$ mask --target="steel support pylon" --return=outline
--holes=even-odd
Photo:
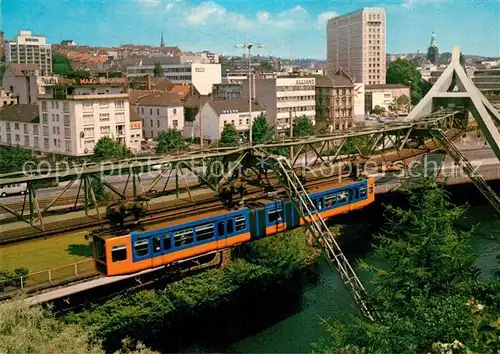
[[[440,129],[438,130],[434,130],[437,139],[439,140],[449,156],[454,160],[457,165],[461,167],[478,189],[486,198],[500,215],[500,198],[484,179],[477,170],[467,159],[446,135],[446,133]]]
[[[319,213],[315,205],[310,198],[306,190],[287,159],[280,156],[271,156],[276,163],[276,171],[282,178],[287,195],[290,199],[301,217],[311,221],[307,225],[312,234],[322,243],[327,259],[332,266],[338,270],[345,285],[363,314],[368,318],[373,321],[378,317],[376,311],[370,306],[365,288],[342,251],[338,243]]]

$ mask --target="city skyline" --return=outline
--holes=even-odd
[[[440,52],[450,52],[453,45],[460,45],[464,53],[488,56],[500,56],[500,12],[497,1],[400,0],[372,1],[367,0],[346,2],[342,1],[325,2],[316,0],[305,1],[271,2],[262,4],[246,1],[126,0],[121,2],[88,0],[71,1],[61,0],[19,0],[1,0],[2,9],[0,26],[9,41],[21,30],[32,30],[34,34],[46,36],[48,43],[56,44],[65,39],[71,39],[82,45],[101,46],[117,46],[121,44],[142,44],[159,45],[162,31],[167,46],[177,46],[185,51],[208,50],[229,55],[240,55],[242,50],[234,48],[234,44],[250,40],[262,43],[266,46],[253,53],[258,54],[302,58],[326,59],[326,20],[331,17],[344,14],[365,7],[383,7],[387,13],[387,53],[425,52],[430,40],[431,32],[435,31]]]

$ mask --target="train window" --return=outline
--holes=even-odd
[[[224,225],[224,221],[219,221],[218,224],[218,236],[221,237],[225,235]]]
[[[318,197],[317,204],[317,208],[318,210],[322,210],[323,208],[323,201],[321,197],[319,199]]]
[[[160,237],[158,236],[156,236],[152,238],[152,245],[153,253],[156,253],[160,251],[161,249]]]
[[[281,222],[282,220],[282,209],[273,209],[275,210],[270,210],[268,213],[268,217],[269,223]]]
[[[214,231],[214,225],[215,224],[211,223],[210,224],[206,224],[196,227],[195,232],[196,230],[196,237],[197,241],[201,241],[206,240],[213,238],[215,234]]]
[[[366,196],[366,186],[361,186],[359,190],[360,192],[360,197],[363,198]]]
[[[226,221],[226,226],[227,234],[232,234],[234,231],[234,220],[232,219],[230,219]]]
[[[170,249],[171,247],[171,235],[167,233],[163,237],[163,248],[165,251]]]
[[[139,240],[135,241],[134,246],[134,253],[136,257],[140,257],[144,256],[148,254],[148,240],[146,239],[141,239],[143,240]]]
[[[325,207],[330,207],[336,204],[336,195],[334,192],[333,194],[325,195],[324,199],[325,201]]]
[[[337,197],[339,203],[344,203],[348,201],[348,192],[346,191],[340,191],[342,192],[338,192]]]
[[[235,220],[236,222],[236,231],[241,231],[245,229],[246,227],[246,217],[244,216],[237,216]]]
[[[113,246],[112,249],[112,262],[117,262],[122,261],[127,259],[126,245],[120,245],[118,246]]]
[[[174,246],[177,247],[183,246],[189,244],[193,242],[193,230],[194,229],[190,228],[189,229],[185,229],[174,232]]]

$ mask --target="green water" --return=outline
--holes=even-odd
[[[303,292],[301,307],[298,312],[291,316],[286,318],[278,323],[271,324],[264,330],[257,334],[248,337],[230,346],[228,351],[240,353],[310,353],[312,349],[311,344],[318,341],[321,336],[325,335],[325,330],[321,323],[321,318],[329,318],[338,320],[347,319],[357,311],[349,293],[343,285],[338,274],[330,268],[326,261],[322,260],[318,262],[320,274],[320,281]],[[496,257],[500,252],[500,242],[478,237],[473,240],[473,250],[479,255],[478,266],[481,270],[481,281],[491,280],[495,278],[494,270],[496,266]],[[373,261],[373,257],[369,255],[364,258],[368,262]],[[361,278],[366,280],[366,274],[360,274]]]

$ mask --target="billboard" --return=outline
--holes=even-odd
[[[365,111],[365,84],[361,83],[355,83],[354,86],[354,118],[355,122],[360,122],[364,121]]]

